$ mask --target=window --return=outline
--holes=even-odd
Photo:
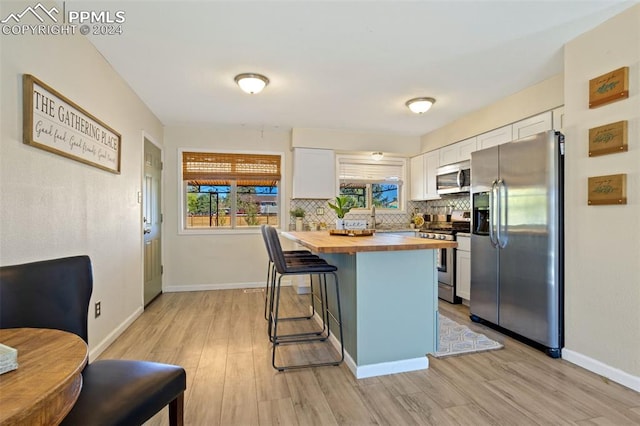
[[[400,159],[376,162],[360,157],[350,157],[344,156],[338,158],[339,166],[339,194],[349,197],[354,208],[370,209],[374,205],[378,208],[393,211],[402,211],[403,191],[403,181],[405,166],[405,161]]]
[[[192,152],[184,151],[182,155],[182,174],[184,197],[184,229],[232,229],[256,227],[262,224],[279,225],[279,217],[280,203],[279,188],[281,177],[281,155]]]

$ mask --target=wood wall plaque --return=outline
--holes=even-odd
[[[103,122],[57,91],[32,75],[23,74],[23,143],[117,174],[120,174],[121,148],[121,135]]]
[[[589,108],[595,108],[609,103],[628,98],[629,94],[628,79],[629,67],[623,67],[618,69],[597,77],[589,81]]]
[[[589,156],[595,156],[628,151],[627,138],[627,121],[625,120],[589,129]]]
[[[596,205],[627,204],[626,189],[626,174],[618,174],[614,175],[591,177],[588,178],[588,205]]]

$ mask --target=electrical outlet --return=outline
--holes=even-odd
[[[101,301],[97,301],[96,303],[95,301],[95,318],[98,318],[101,314]]]

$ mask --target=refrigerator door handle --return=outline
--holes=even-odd
[[[495,232],[497,229],[496,225],[497,223],[497,207],[495,203],[496,199],[497,186],[497,182],[498,181],[494,180],[491,186],[491,190],[489,196],[489,237],[491,245],[495,248],[498,244],[498,240]]]
[[[507,214],[508,204],[507,206],[508,193],[507,195],[508,189],[506,183],[501,179],[497,181],[498,195],[498,225],[497,240],[499,248],[503,249],[507,246],[508,242],[507,221]]]

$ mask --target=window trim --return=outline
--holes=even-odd
[[[278,188],[278,194],[280,205],[278,210],[279,218],[279,222],[278,229],[283,229],[285,216],[284,216],[286,200],[285,201],[286,187],[286,161],[285,152],[281,151],[241,150],[230,150],[211,148],[198,148],[182,147],[177,149],[177,159],[176,163],[178,180],[177,190],[178,194],[179,209],[177,217],[178,225],[178,235],[229,235],[258,234],[261,232],[259,226],[253,227],[229,228],[218,229],[204,228],[190,229],[186,227],[187,200],[186,193],[186,183],[183,178],[183,163],[182,165],[183,152],[192,152],[211,153],[234,154],[278,155],[280,158],[280,164],[281,176]]]
[[[403,157],[389,156],[385,156],[382,160],[378,161],[373,160],[369,155],[363,154],[358,155],[348,154],[336,154],[336,194],[340,195],[340,168],[341,160],[348,160],[341,162],[347,162],[351,160],[358,163],[376,165],[400,165],[402,169],[402,175],[400,178],[400,189],[399,194],[400,198],[399,209],[376,208],[380,214],[394,214],[405,215],[407,212],[407,158]],[[358,214],[368,213],[372,207],[367,208],[353,208],[351,212]],[[372,181],[369,183],[380,183],[380,181]]]

